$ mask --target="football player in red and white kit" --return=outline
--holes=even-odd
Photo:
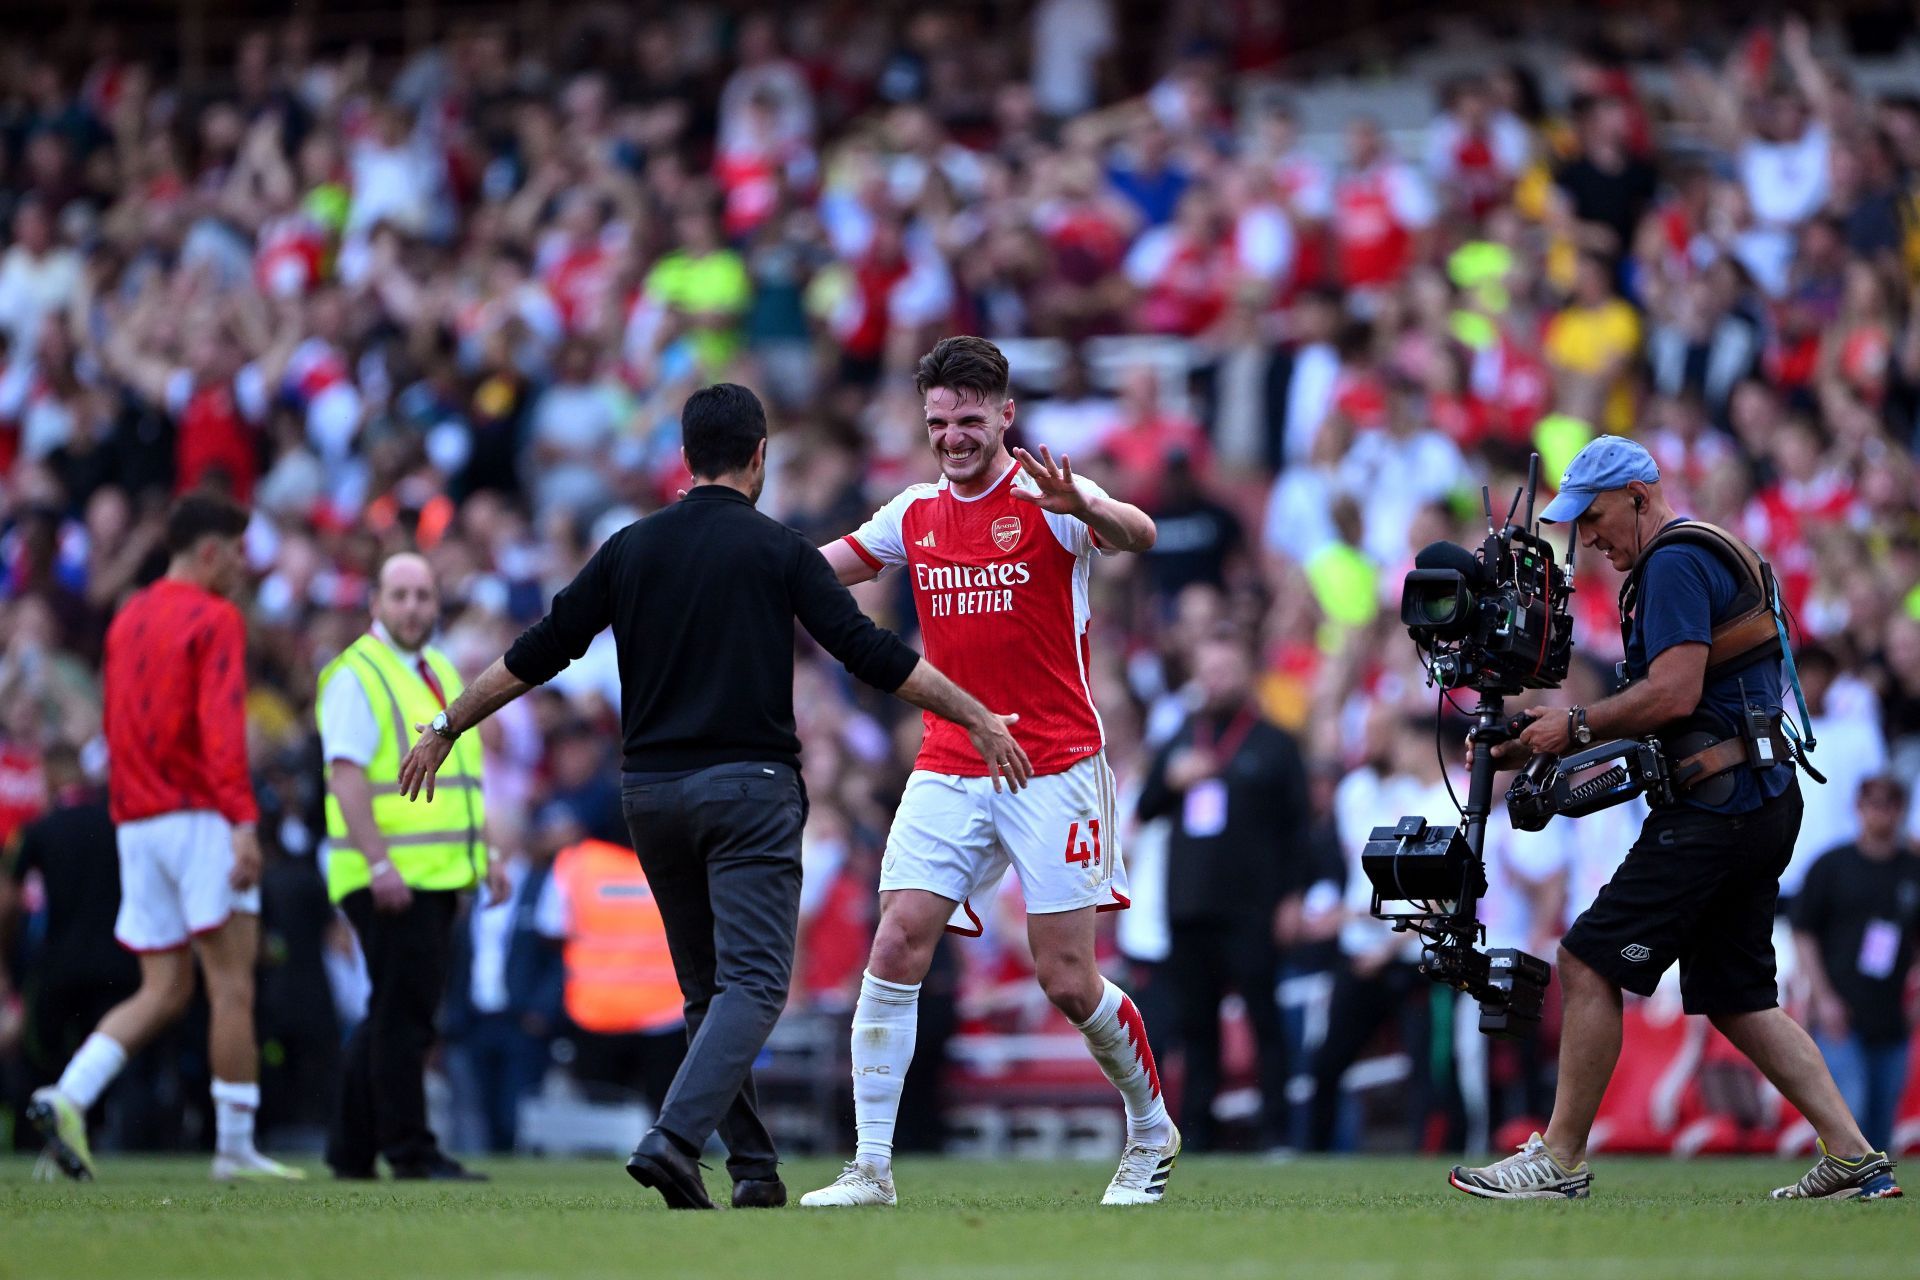
[[[1011,864],[1023,888],[1037,978],[1051,1002],[1081,1029],[1093,1055],[1124,1097],[1129,1127],[1124,1152],[1103,1204],[1158,1204],[1180,1148],[1180,1136],[1167,1114],[1144,1024],[1133,1002],[1095,967],[1095,912],[1128,905],[1116,834],[1115,789],[1088,680],[1088,574],[1095,553],[1146,550],[1156,538],[1152,519],[1072,473],[1069,458],[1007,450],[1004,435],[1015,418],[1005,357],[991,342],[969,336],[938,342],[917,369],[930,446],[939,458],[943,479],[909,487],[854,533],[822,550],[844,584],[860,583],[898,565],[910,574],[926,655],[979,695],[1017,715],[1014,732],[1032,761],[1032,778],[1018,793],[1004,792],[951,727],[933,718],[892,826],[880,876],[881,915],[853,1021],[852,1054],[858,1140],[856,1156],[834,1183],[801,1199],[811,1207],[895,1204],[891,1159],[896,1112],[914,1044],[919,989],[944,926],[977,936],[979,910]]]
[[[259,1057],[253,1013],[254,971],[260,950],[258,809],[248,770],[244,617],[231,598],[245,584],[247,511],[224,499],[194,492],[177,501],[167,521],[168,568],[165,576],[128,598],[107,631],[103,666],[104,728],[109,754],[109,799],[121,873],[115,939],[139,957],[139,990],[107,1012],[52,1085],[34,1091],[26,1115],[46,1136],[54,1166],[71,1178],[91,1181],[94,1171],[84,1116],[129,1059],[185,1013],[196,986],[196,956],[208,1002],[208,1056],[216,1133],[214,1179],[302,1179],[303,1172],[267,1158],[254,1147],[254,1123],[260,1102]]]

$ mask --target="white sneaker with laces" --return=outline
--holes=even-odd
[[[305,1180],[306,1174],[303,1170],[280,1163],[255,1150],[239,1155],[218,1154],[213,1158],[211,1176],[214,1181],[223,1182],[242,1180]]]
[[[898,1202],[891,1176],[883,1175],[873,1164],[856,1160],[846,1164],[838,1178],[829,1186],[804,1194],[799,1201],[802,1207],[855,1207],[871,1206],[894,1207]]]
[[[1460,1191],[1482,1198],[1507,1199],[1543,1198],[1550,1199],[1588,1198],[1592,1174],[1585,1160],[1572,1170],[1564,1169],[1547,1148],[1541,1135],[1535,1132],[1516,1154],[1481,1168],[1453,1167],[1449,1175],[1449,1183]]]
[[[1182,1140],[1178,1128],[1170,1123],[1168,1137],[1164,1143],[1129,1141],[1123,1151],[1119,1166],[1102,1199],[1102,1205],[1149,1205],[1162,1203],[1167,1183],[1181,1150]]]

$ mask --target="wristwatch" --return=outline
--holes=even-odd
[[[1576,706],[1569,708],[1570,733],[1574,742],[1582,746],[1590,744],[1592,740],[1592,732],[1587,721],[1587,713],[1584,707]]]
[[[458,736],[451,728],[447,713],[443,710],[435,715],[428,725],[430,730],[448,742],[456,740]]]

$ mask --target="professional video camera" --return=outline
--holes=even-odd
[[[1479,1000],[1481,1032],[1515,1037],[1537,1022],[1551,970],[1546,962],[1515,949],[1479,950],[1485,936],[1476,909],[1487,888],[1481,853],[1496,771],[1491,748],[1517,733],[1524,722],[1506,718],[1503,698],[1530,688],[1556,688],[1568,672],[1572,653],[1571,576],[1574,541],[1570,533],[1566,569],[1558,566],[1533,517],[1540,458],[1532,456],[1525,488],[1516,494],[1502,527],[1495,529],[1490,491],[1482,489],[1489,534],[1476,554],[1452,543],[1434,543],[1420,552],[1403,588],[1401,615],[1442,698],[1463,687],[1477,691],[1468,795],[1457,825],[1432,825],[1417,815],[1372,830],[1361,864],[1373,887],[1372,915],[1423,938],[1423,973]],[[1524,496],[1524,518],[1513,521]]]

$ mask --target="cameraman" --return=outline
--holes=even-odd
[[[1564,1011],[1555,1107],[1545,1137],[1535,1134],[1517,1154],[1482,1168],[1454,1167],[1449,1181],[1458,1189],[1485,1198],[1585,1198],[1592,1178],[1585,1160],[1589,1133],[1621,1049],[1623,990],[1650,997],[1667,967],[1678,960],[1685,1012],[1706,1015],[1812,1123],[1821,1140],[1822,1160],[1795,1185],[1774,1191],[1775,1198],[1899,1196],[1888,1157],[1870,1149],[1810,1037],[1777,1006],[1772,928],[1779,877],[1790,858],[1803,811],[1799,787],[1788,764],[1756,769],[1742,763],[1701,778],[1673,804],[1654,809],[1612,879],[1566,933],[1558,952]],[[1658,468],[1641,445],[1603,435],[1575,456],[1542,520],[1577,523],[1580,542],[1625,573],[1646,558],[1626,635],[1626,688],[1588,708],[1549,709],[1493,751],[1498,763],[1513,768],[1535,754],[1563,755],[1588,741],[1660,735],[1672,766],[1699,749],[1703,727],[1713,739],[1739,739],[1749,702],[1775,703],[1781,688],[1774,662],[1758,660],[1706,675],[1714,627],[1735,617],[1743,583],[1722,555],[1692,542],[1669,541],[1645,551],[1678,518],[1660,489]]]

